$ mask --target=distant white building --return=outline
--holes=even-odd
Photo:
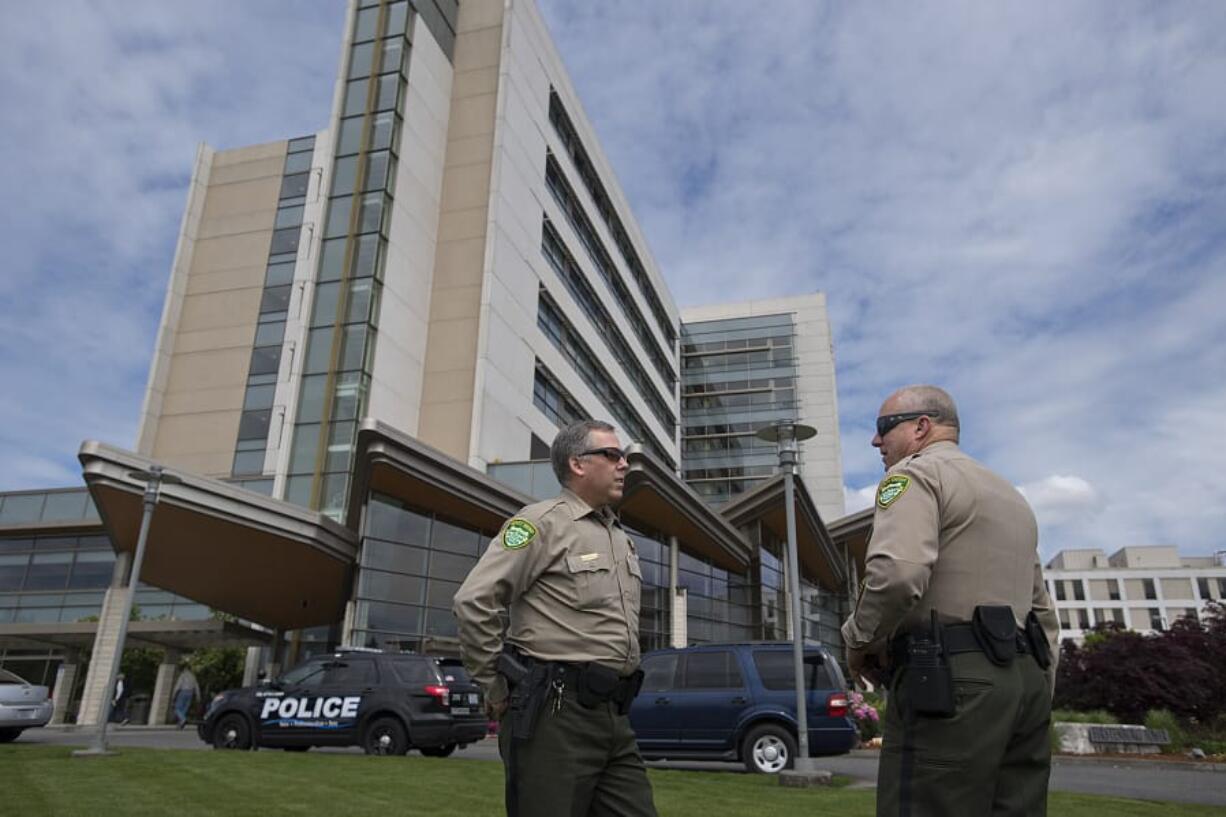
[[[1138,632],[1150,632],[1166,629],[1180,617],[1199,618],[1207,602],[1226,599],[1226,564],[1220,556],[1179,556],[1176,546],[1126,546],[1108,557],[1102,549],[1073,549],[1060,552],[1046,564],[1045,577],[1049,592],[1056,605],[1061,627],[1061,637],[1081,641],[1088,630],[1103,622],[1115,622]]]

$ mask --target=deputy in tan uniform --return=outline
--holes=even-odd
[[[560,430],[551,447],[552,467],[564,489],[557,498],[527,506],[506,523],[454,597],[463,660],[476,681],[485,689],[490,717],[501,718],[499,743],[506,774],[506,807],[509,815],[556,817],[591,815],[655,815],[651,791],[627,714],[641,681],[638,629],[642,574],[634,546],[610,506],[621,499],[627,463],[613,426],[600,421],[582,421]]]
[[[949,815],[1044,815],[1050,766],[1049,723],[1059,624],[1041,576],[1035,517],[1019,491],[958,449],[959,421],[952,397],[935,386],[908,386],[892,394],[881,407],[872,444],[880,450],[887,474],[878,487],[873,529],[867,552],[864,583],[855,610],[841,628],[852,676],[888,684],[889,697],[879,769],[877,814],[945,817]]]

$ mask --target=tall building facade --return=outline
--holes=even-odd
[[[1181,556],[1175,546],[1133,546],[1123,548],[1108,557],[1102,549],[1077,549],[1061,551],[1047,563],[1044,575],[1060,621],[1061,637],[1080,641],[1099,624],[1110,623],[1143,633],[1165,630],[1180,618],[1198,619],[1208,602],[1226,603],[1226,563],[1220,555],[1199,557]]]
[[[220,153],[203,146],[198,156],[146,397],[138,451],[154,459],[239,483],[343,520],[360,418],[374,417],[474,467],[541,454],[557,423],[579,416],[606,416],[672,469],[680,461],[677,435],[678,313],[532,2],[358,1],[351,6],[330,124],[318,134]]]
[[[681,441],[685,480],[711,504],[723,504],[770,478],[778,469],[775,445],[754,436],[761,428],[781,420],[794,420],[817,428],[817,436],[800,443],[799,475],[805,482],[824,520],[843,517],[844,503],[832,335],[823,292],[803,296],[690,308],[682,312],[682,348]]]
[[[262,642],[269,669],[338,643],[446,653],[458,650],[450,600],[506,517],[557,487],[544,460],[558,427],[585,416],[609,419],[629,446],[629,471],[620,515],[636,540],[644,581],[640,639],[643,649],[695,642],[787,637],[782,478],[773,476],[774,452],[756,449],[743,467],[699,446],[682,450],[682,414],[691,442],[747,436],[708,428],[794,416],[821,431],[803,450],[804,476],[797,497],[804,635],[841,653],[836,625],[847,605],[849,574],[822,521],[842,513],[834,380],[823,296],[697,310],[682,353],[682,320],[532,0],[350,0],[330,119],[318,132],[252,147],[198,150],[150,372],[135,451],[87,441],[79,454],[89,492],[88,520],[0,522],[1,581],[21,581],[6,624],[0,584],[0,660],[24,660],[36,644],[68,701],[80,686],[80,721],[96,722],[105,701],[104,659],[116,652],[123,586],[130,581],[144,486],[132,475],[158,463],[180,478],[162,489],[140,575],[153,620],[135,623],[143,643],[167,649],[167,665],[185,644]],[[39,621],[26,618],[30,577],[43,576],[42,537],[78,530],[58,596]],[[700,476],[687,486],[681,470],[744,467],[755,490],[715,497]],[[689,361],[686,398],[767,393],[769,402],[702,408],[681,403],[682,359]],[[79,575],[88,585],[91,613],[67,597]],[[92,554],[103,532],[113,547],[109,560]],[[79,650],[93,645],[89,671],[78,673]],[[203,620],[212,608],[240,622]]]

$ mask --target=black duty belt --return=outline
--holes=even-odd
[[[941,632],[943,652],[947,656],[956,654],[983,651],[970,623],[956,623],[944,625]],[[891,645],[891,657],[896,665],[908,664],[909,658],[907,650],[911,636],[908,632],[895,637]],[[1031,654],[1030,645],[1023,631],[1019,629],[1015,640],[1017,654]]]

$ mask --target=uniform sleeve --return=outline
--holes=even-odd
[[[484,689],[489,700],[496,703],[508,696],[505,684],[496,671],[496,660],[503,643],[504,616],[512,603],[530,586],[549,564],[547,514],[540,519],[519,515],[507,522],[498,536],[491,541],[486,550],[454,596],[453,611],[458,621],[458,633],[462,658],[466,667],[476,682]],[[504,539],[508,527],[517,522],[529,522],[538,532],[527,543],[508,546]]]
[[[1048,669],[1050,686],[1054,693],[1056,672],[1059,659],[1059,632],[1060,628],[1057,614],[1046,587],[1043,577],[1041,565],[1036,552],[1031,606],[1042,626],[1048,642],[1051,659],[1051,664]]]
[[[887,476],[879,486],[873,529],[866,555],[864,584],[855,610],[842,627],[843,642],[852,649],[862,649],[889,636],[926,591],[939,550],[939,503],[936,475],[918,459]]]

